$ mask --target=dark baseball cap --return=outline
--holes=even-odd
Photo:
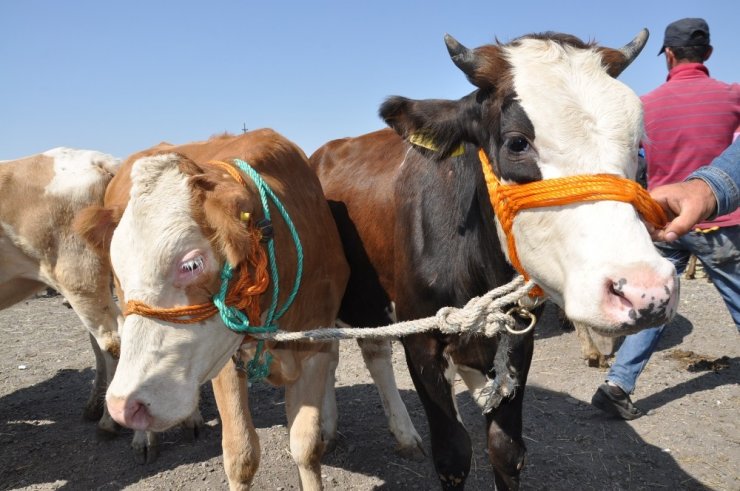
[[[676,21],[670,24],[666,27],[663,45],[658,54],[662,54],[666,47],[707,46],[710,46],[710,37],[708,25],[704,19],[698,18],[685,18]]]

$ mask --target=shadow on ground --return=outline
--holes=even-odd
[[[131,434],[128,430],[113,441],[96,441],[95,424],[82,421],[80,414],[93,375],[89,370],[61,370],[45,382],[13,392],[0,399],[0,490],[63,481],[60,489],[120,489],[138,482],[142,479],[186,464],[201,463],[221,455],[220,428],[210,386],[204,387],[201,410],[206,421],[211,421],[194,444],[187,441],[175,430],[164,435],[159,459],[154,464],[142,465],[135,464],[129,446]],[[525,405],[525,440],[529,449],[528,462],[523,475],[523,489],[640,489],[653,486],[702,489],[702,485],[682,470],[671,454],[644,442],[627,422],[605,419],[599,411],[585,404],[575,403],[568,395],[529,385]],[[326,466],[374,477],[386,483],[374,489],[437,489],[437,484],[429,458],[422,462],[407,461],[392,453],[394,441],[390,435],[375,387],[366,384],[337,388],[340,436],[337,450],[323,458]],[[474,459],[468,489],[492,489],[492,477],[485,451],[482,418],[470,397],[466,393],[458,397],[460,412],[474,439]],[[249,391],[256,425],[261,430],[287,433],[282,390],[256,383]],[[731,374],[709,372],[685,384],[680,384],[652,396],[642,402],[647,409],[691,393],[734,382]],[[429,454],[428,431],[422,409],[414,391],[401,392]],[[738,359],[730,361],[737,369]],[[263,458],[262,466],[271,466]]]

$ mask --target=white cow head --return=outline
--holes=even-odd
[[[611,174],[633,180],[636,172],[638,145],[643,135],[641,102],[632,90],[614,78],[632,61],[646,43],[647,31],[642,32],[620,51],[584,43],[573,36],[551,33],[526,36],[505,45],[488,45],[470,51],[448,35],[446,42],[453,60],[478,90],[458,101],[420,100],[392,97],[380,109],[381,116],[405,139],[421,136],[434,141],[438,148],[434,158],[446,158],[466,142],[484,150],[493,171],[503,184],[520,184],[561,177],[588,174]],[[619,201],[597,201],[521,211],[514,220],[512,231],[523,269],[565,310],[569,318],[605,335],[618,336],[669,320],[674,315],[678,296],[678,285],[673,265],[658,254],[634,206]],[[481,165],[469,149],[463,157],[465,165]],[[499,240],[508,256],[505,234],[497,220]],[[486,196],[481,177],[479,196]]]
[[[225,259],[235,266],[245,259],[245,252],[256,246],[257,240],[239,220],[239,210],[250,211],[253,204],[246,190],[228,176],[205,176],[205,170],[178,154],[164,154],[140,159],[132,167],[130,200],[112,237],[110,252],[113,267],[126,301],[135,300],[159,309],[208,303],[220,287],[220,272]],[[127,316],[121,334],[121,357],[116,374],[107,392],[107,403],[111,414],[118,422],[135,429],[161,431],[183,420],[196,408],[199,386],[215,376],[237,349],[244,336],[227,329],[218,314],[195,324],[179,324],[133,313]]]

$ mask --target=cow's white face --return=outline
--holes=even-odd
[[[174,153],[141,159],[131,168],[132,185],[130,201],[113,236],[111,244],[111,261],[126,300],[139,300],[153,307],[165,308],[206,302],[203,285],[213,284],[220,273],[221,264],[191,213],[191,192],[187,177],[178,169],[178,158]],[[161,431],[183,420],[196,408],[200,385],[215,376],[235,351],[243,337],[228,330],[217,315],[203,322],[192,324],[175,324],[136,315],[128,315],[121,331],[121,356],[115,376],[108,390],[106,398],[110,413],[119,423],[135,429]]]
[[[678,296],[678,285],[673,265],[658,254],[639,216],[631,205],[614,201],[602,201],[568,205],[564,207],[523,211],[518,214],[513,227],[517,250],[524,269],[558,303],[563,306],[570,319],[590,326],[602,334],[619,335],[670,319],[675,312]],[[635,178],[638,144],[643,132],[641,102],[627,86],[605,73],[601,56],[595,49],[579,50],[540,40],[526,39],[517,45],[505,48],[504,53],[510,64],[516,99],[534,128],[533,149],[540,174],[544,179],[584,174],[606,173]],[[499,226],[502,245],[506,242]]]

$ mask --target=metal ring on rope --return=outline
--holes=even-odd
[[[517,330],[512,328],[507,324],[505,324],[505,328],[510,334],[521,335],[526,333],[532,330],[537,321],[537,316],[533,313],[526,309],[520,306],[516,306],[509,309],[506,313],[506,315],[510,315],[513,313],[517,315],[521,318],[528,318],[530,321],[529,325],[525,328],[521,330]]]

